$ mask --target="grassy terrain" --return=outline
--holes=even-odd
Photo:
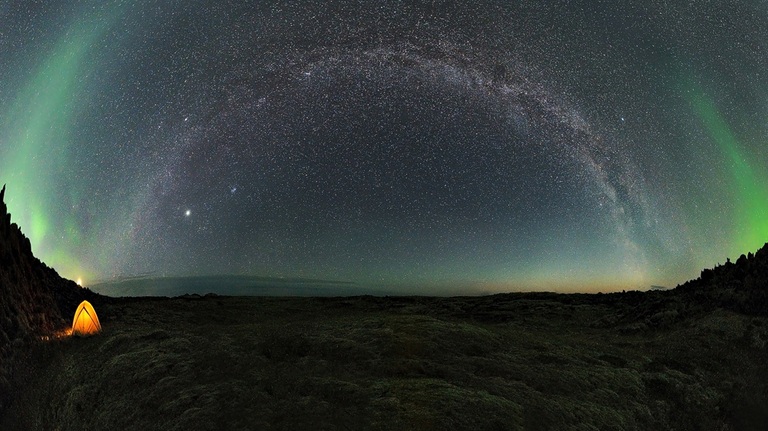
[[[262,429],[379,430],[429,429],[628,430],[716,430],[759,429],[768,421],[767,319],[711,307],[692,306],[657,294],[638,299],[628,295],[503,295],[473,298],[262,298],[222,297],[118,300],[96,307],[105,331],[96,337],[45,341],[31,347],[20,370],[13,403],[0,422],[1,430],[161,429],[166,430]]]

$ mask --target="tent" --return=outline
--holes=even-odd
[[[87,301],[83,301],[77,308],[74,317],[72,325],[72,331],[73,335],[90,335],[95,334],[101,331],[101,326],[97,315],[91,304]]]

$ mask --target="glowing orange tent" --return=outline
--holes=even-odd
[[[72,331],[73,335],[90,335],[95,334],[101,331],[101,326],[97,315],[91,304],[87,301],[83,301],[77,308],[74,317],[72,325]]]

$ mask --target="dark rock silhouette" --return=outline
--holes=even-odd
[[[71,317],[80,301],[87,299],[92,302],[99,302],[100,296],[87,289],[81,288],[74,282],[60,277],[55,270],[47,266],[33,255],[29,239],[24,235],[18,225],[11,222],[11,216],[4,201],[5,185],[0,192],[0,411],[4,403],[3,394],[7,394],[9,366],[16,347],[21,346],[38,337],[52,334],[71,325]]]
[[[754,254],[741,255],[735,263],[728,259],[725,264],[703,270],[699,278],[685,283],[679,286],[675,290],[682,294],[690,297],[697,302],[706,303],[712,306],[728,309],[749,315],[768,316],[768,242]]]
[[[700,316],[718,309],[728,310],[750,316],[763,317],[768,316],[768,243],[755,253],[749,253],[738,258],[735,263],[727,259],[725,264],[703,270],[699,278],[684,283],[673,289],[666,290],[652,288],[648,292],[632,291],[602,295],[577,294],[565,295],[570,302],[579,302],[592,305],[602,304],[616,307],[617,313],[594,323],[598,326],[619,327],[631,333],[668,328],[695,316]]]

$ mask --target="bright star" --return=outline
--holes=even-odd
[[[191,210],[189,209],[187,209],[184,214],[186,216],[184,217],[189,217],[191,214]]]

